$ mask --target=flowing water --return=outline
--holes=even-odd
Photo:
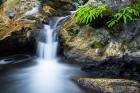
[[[69,64],[64,64],[58,60],[57,55],[58,42],[57,33],[59,26],[59,24],[61,24],[65,18],[63,17],[60,18],[54,18],[50,21],[48,25],[44,25],[44,28],[39,35],[38,40],[38,45],[37,52],[38,58],[34,58],[30,60],[22,62],[19,64],[12,65],[9,67],[4,71],[0,71],[0,93],[95,93],[93,92],[86,92],[84,91],[75,84],[72,82],[71,78],[75,77],[79,77],[87,74],[81,71],[79,67],[75,66],[67,65]]]
[[[62,22],[60,21],[66,18],[64,17],[60,17],[62,18],[56,18],[51,20],[48,25],[44,25],[44,32],[42,32],[40,36],[45,36],[45,37],[42,41],[42,37],[39,37],[40,39],[38,43],[38,53],[37,53],[39,57],[38,62],[40,62],[40,63],[37,76],[34,77],[36,77],[34,81],[35,84],[33,85],[37,85],[35,89],[36,89],[39,91],[35,93],[82,93],[82,91],[75,85],[70,81],[70,77],[76,72],[73,72],[73,70],[79,69],[62,64],[59,63],[57,57],[57,49],[58,45],[57,34],[57,28],[59,28],[59,22]],[[40,87],[40,89],[39,90],[36,88]],[[66,73],[69,72],[70,70],[70,73]]]

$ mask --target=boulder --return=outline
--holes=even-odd
[[[98,91],[98,93],[140,93],[140,83],[136,81],[124,79],[115,79],[101,78],[97,79],[99,78],[96,79],[92,78],[79,78],[75,80],[79,85],[84,87]]]
[[[126,53],[130,55],[136,55],[140,57],[140,55],[138,51],[140,50],[140,44],[139,40],[140,32],[138,21],[137,22],[135,21],[129,24],[125,27],[122,26],[122,25],[117,28],[113,29],[112,30],[101,27],[99,28],[92,27],[91,25],[81,25],[77,24],[75,20],[74,15],[72,15],[64,24],[61,28],[60,31],[60,39],[61,47],[63,47],[63,53],[65,56],[66,57],[70,59],[70,58],[76,61],[83,62],[94,62],[94,60],[99,61],[101,61],[111,56],[116,56],[121,57],[121,56],[126,54]],[[87,57],[88,59],[88,60],[86,59]],[[135,24],[137,25],[134,25]]]
[[[100,62],[96,62],[88,64],[82,67],[81,69],[86,72],[90,73],[94,76],[99,77],[122,77],[134,79],[140,81],[140,68],[139,70],[140,62],[139,63],[140,58],[138,57],[133,57],[125,55],[126,56],[120,57],[109,57],[104,60],[105,61]]]

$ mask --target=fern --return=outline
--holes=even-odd
[[[107,16],[111,14],[112,14],[112,10],[104,4],[98,3],[92,3],[87,6],[80,6],[76,13],[75,18],[77,22],[77,23],[84,24],[88,24],[96,20],[97,19],[105,17],[103,16]]]
[[[140,0],[137,0],[136,4],[133,5],[133,6],[135,9],[136,10],[139,12],[140,15]]]
[[[135,18],[140,16],[140,13],[138,8],[140,7],[137,6],[128,6],[128,7],[121,9],[116,13],[114,14],[110,20],[110,21],[107,22],[109,28],[111,28],[115,26],[121,22],[125,24],[129,23],[131,21]]]

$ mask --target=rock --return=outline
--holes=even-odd
[[[105,54],[107,56],[119,56],[124,53],[123,52],[121,49],[123,47],[122,43],[121,43],[114,41],[115,42],[111,41],[106,49]]]
[[[98,62],[94,61],[94,63],[91,63],[86,65],[81,68],[84,71],[92,74],[94,76],[99,77],[103,76],[101,77],[124,77],[134,79],[140,81],[140,68],[139,70],[140,62],[139,63],[140,58],[138,57],[132,57],[128,55],[126,55],[122,57],[109,57],[103,61],[102,62]]]
[[[75,8],[73,4],[74,1],[72,0],[40,0],[42,1],[36,0],[1,0],[3,1],[0,10],[0,50],[1,54],[0,55],[5,55],[13,53],[24,53],[24,51],[28,53],[33,53],[36,46],[34,46],[36,41],[35,40],[36,35],[37,37],[37,33],[39,33],[39,29],[42,29],[43,27],[42,23],[48,24],[49,22],[49,17],[60,16],[69,15],[71,10],[74,10]],[[30,31],[22,31],[26,29],[26,28],[30,28]],[[88,0],[78,0],[74,2],[84,1],[84,2]],[[35,37],[33,37],[34,35]]]
[[[16,54],[27,54],[25,53],[29,54],[33,54],[35,53],[35,49],[36,45],[35,37],[32,36],[32,32],[34,32],[29,28],[24,28],[20,31],[12,32],[10,36],[5,38],[6,39],[0,40],[0,52],[1,52],[0,56],[3,57],[1,56],[6,56]]]
[[[6,12],[6,13],[9,18],[10,19],[14,18],[15,12],[14,14],[14,9],[8,9]]]
[[[64,56],[65,54],[66,58],[72,61],[80,62],[84,62],[89,63],[87,62],[92,62],[94,60],[92,60],[87,56],[79,50],[79,51],[76,49],[72,49],[69,51],[65,51]]]
[[[43,9],[45,10],[44,13],[46,10],[47,9],[48,10],[49,8],[48,14],[49,12],[48,16],[63,16],[69,14],[68,10],[69,11],[74,10],[74,6],[72,4],[73,1],[71,0],[44,0],[43,3],[44,3],[43,6],[44,8]]]
[[[82,60],[82,62],[86,59],[83,59],[87,56],[90,61],[90,62],[96,60],[102,60],[104,57],[104,51],[108,42],[110,39],[109,33],[108,33],[106,29],[103,28],[99,29],[95,29],[88,25],[82,26],[78,26],[73,19],[69,18],[64,24],[61,28],[60,33],[60,43],[64,43],[61,45],[65,47],[63,47],[64,55],[69,58],[72,57],[72,59],[74,59],[73,56],[69,56],[68,54],[75,53],[76,59],[77,60],[79,56],[80,61],[79,59],[80,63]],[[84,55],[85,57],[81,56],[80,58],[80,55]],[[77,51],[81,51],[82,52],[77,52]],[[98,52],[97,50],[98,48]],[[68,53],[69,52],[71,53]],[[76,55],[77,54],[79,55]]]
[[[77,6],[73,3],[77,3],[79,6],[79,4],[83,4],[89,0],[44,0],[42,1],[43,3],[43,7],[46,7],[48,9],[49,7],[50,11],[49,9],[49,16],[64,16],[72,14],[69,12],[71,11],[75,11],[76,7]],[[51,13],[53,12],[53,14],[50,14]]]
[[[75,60],[79,59],[79,62],[84,62],[85,59],[83,58],[87,57],[88,57],[88,61],[93,62],[96,60],[97,61],[101,61],[111,56],[116,56],[120,57],[125,54],[127,53],[130,55],[136,55],[140,57],[139,53],[138,52],[140,49],[140,44],[139,39],[140,33],[139,21],[138,21],[131,23],[124,27],[125,26],[120,25],[119,27],[112,30],[107,29],[102,27],[100,28],[94,28],[90,25],[78,25],[73,16],[75,15],[72,15],[64,24],[61,28],[60,31],[60,42],[63,48],[63,54],[70,59],[70,58],[74,60],[75,58]],[[79,55],[83,55],[81,56]],[[134,25],[135,24],[137,25]],[[79,52],[80,51],[82,52]],[[84,55],[84,57],[83,56]]]
[[[98,79],[90,78],[80,78],[75,80],[79,85],[90,89],[97,90],[98,92],[99,93],[140,93],[140,83],[136,81],[123,79],[112,79],[102,78]]]

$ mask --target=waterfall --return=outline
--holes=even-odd
[[[47,60],[54,60],[58,57],[56,57],[58,44],[57,35],[57,31],[59,27],[59,24],[67,17],[58,17],[60,18],[55,17],[55,18],[50,19],[49,24],[44,24],[44,28],[42,32],[41,30],[41,34],[40,32],[38,43],[37,54],[39,58]]]

